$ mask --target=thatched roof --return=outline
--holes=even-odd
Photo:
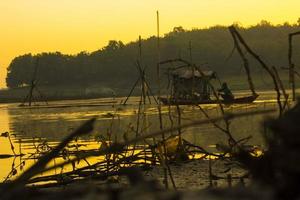
[[[210,70],[208,71],[202,71],[202,75],[199,70],[195,69],[194,70],[189,68],[190,69],[184,68],[180,68],[175,70],[171,73],[173,76],[178,76],[180,78],[186,79],[190,79],[194,77],[201,78],[207,78],[211,79],[216,77],[216,76],[215,72]]]

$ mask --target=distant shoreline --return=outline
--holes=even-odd
[[[86,100],[104,98],[116,98],[125,97],[129,94],[129,90],[127,91],[126,89],[126,92],[119,93],[116,95],[100,94],[80,95],[63,95],[59,96],[49,95],[45,95],[45,99],[41,99],[34,96],[34,100],[31,102],[36,102],[41,103],[45,102],[45,100],[48,102],[58,101],[69,100]],[[8,93],[11,91],[7,90],[5,92],[0,90],[0,104],[11,103],[23,103],[23,102],[25,98],[28,93],[28,89],[24,90],[23,88],[22,92],[18,92],[16,96],[16,94],[12,95],[7,95],[4,93]],[[274,90],[270,89],[262,89],[257,91],[258,94],[264,94],[264,96],[272,95],[276,94]],[[252,93],[250,91],[245,89],[246,90],[232,90],[233,93],[237,96],[244,96]],[[130,96],[138,96],[140,95],[137,91]],[[286,92],[289,94],[292,92],[288,89]],[[299,94],[300,93],[299,89],[297,89]],[[26,92],[24,95],[25,90]]]
[[[46,100],[48,102],[54,101],[69,100],[84,100],[100,98],[104,98],[113,97],[111,96],[106,96],[97,95],[93,96],[74,96],[70,97],[66,96],[56,97],[48,97],[45,99],[38,99],[35,101],[32,102],[44,102]],[[10,99],[12,98],[6,98],[0,97],[0,103],[20,103],[20,104],[24,101],[25,97],[23,98],[16,98]]]
[[[77,100],[92,99],[101,98],[118,97],[127,96],[129,92],[129,89],[113,89],[109,88],[101,87],[95,89],[87,88],[89,89],[78,87],[48,87],[44,86],[38,88],[42,95],[42,98],[39,93],[40,92],[34,91],[33,96],[33,102],[42,102],[47,101],[72,100]],[[29,93],[29,87],[24,87],[20,88],[17,88],[0,90],[0,103],[22,103],[26,97]]]

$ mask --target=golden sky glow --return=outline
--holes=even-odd
[[[124,42],[135,40],[140,35],[144,38],[155,34],[156,28],[156,10],[160,10],[161,22],[161,33],[169,32],[175,26],[182,26],[188,29],[205,27],[219,24],[228,25],[234,22],[240,22],[244,25],[255,24],[263,19],[270,21],[275,24],[287,21],[295,23],[300,16],[299,10],[300,4],[300,0],[0,0],[0,87],[4,87],[5,83],[6,69],[12,59],[16,56],[27,53],[34,53],[54,51],[61,51],[62,53],[73,54],[82,51],[93,51],[102,47],[111,39],[121,40]]]

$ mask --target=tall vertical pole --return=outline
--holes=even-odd
[[[158,83],[158,97],[159,99],[161,94],[160,87],[160,81],[161,83],[160,76],[160,26],[159,15],[159,11],[157,11],[157,40],[157,71],[158,81],[157,79]],[[162,125],[161,113],[159,113],[160,115],[160,126],[161,130],[163,128]],[[159,112],[160,112],[161,107],[160,100],[158,104]]]
[[[145,79],[145,68],[143,68],[141,62],[142,64],[142,51],[141,36],[139,36],[139,59],[138,64],[140,72],[141,85],[142,95],[142,101],[145,106],[146,102],[146,93],[145,86],[146,88]]]
[[[159,71],[160,61],[160,30],[159,15],[159,11],[157,11],[157,61],[158,73],[160,73]],[[160,77],[158,77],[159,79],[160,81]],[[161,74],[157,74],[159,75]]]
[[[142,54],[142,44],[141,37],[139,34],[139,61],[141,64]]]
[[[157,67],[158,85],[158,99],[160,99],[161,93],[160,88],[161,90],[160,81],[161,83],[160,76],[160,32],[159,15],[159,11],[157,11],[157,50]],[[164,173],[164,180],[165,186],[168,190],[168,177],[167,160],[166,151],[165,136],[166,135],[162,134],[163,148],[162,162]],[[158,101],[158,105],[159,123],[161,131],[163,128],[162,116],[161,107],[161,103],[162,102]]]

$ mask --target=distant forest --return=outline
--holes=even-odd
[[[98,85],[113,88],[130,88],[138,77],[138,71],[136,67],[136,61],[139,56],[139,47],[138,40],[124,45],[122,41],[109,41],[108,45],[103,48],[91,53],[83,52],[76,55],[64,55],[59,52],[49,53],[44,53],[36,55],[28,54],[17,57],[13,59],[8,68],[6,83],[9,88],[15,88],[24,86],[30,84],[33,75],[36,58],[39,57],[39,66],[37,72],[37,80],[39,85],[55,87],[66,87],[70,86],[87,87]],[[217,72],[222,79],[245,76],[242,60],[234,49],[233,40],[226,26],[215,26],[209,28],[186,30],[182,27],[176,27],[170,32],[164,35],[160,40],[161,54],[161,60],[180,58],[188,60],[192,59],[192,62],[200,66],[205,70],[209,69]],[[287,55],[288,49],[288,34],[293,32],[300,31],[300,19],[298,24],[292,24],[286,23],[278,25],[273,25],[266,21],[262,21],[257,25],[245,28],[238,25],[235,26],[249,45],[266,63],[279,69],[288,65]],[[147,67],[146,72],[147,79],[154,88],[156,87],[157,39],[153,36],[142,40],[142,65]],[[265,74],[260,66],[252,59],[250,59],[250,66],[254,76],[261,79]],[[294,64],[300,64],[300,37],[294,39]],[[189,49],[189,43],[191,43],[191,52]],[[280,73],[287,73],[283,71]]]

